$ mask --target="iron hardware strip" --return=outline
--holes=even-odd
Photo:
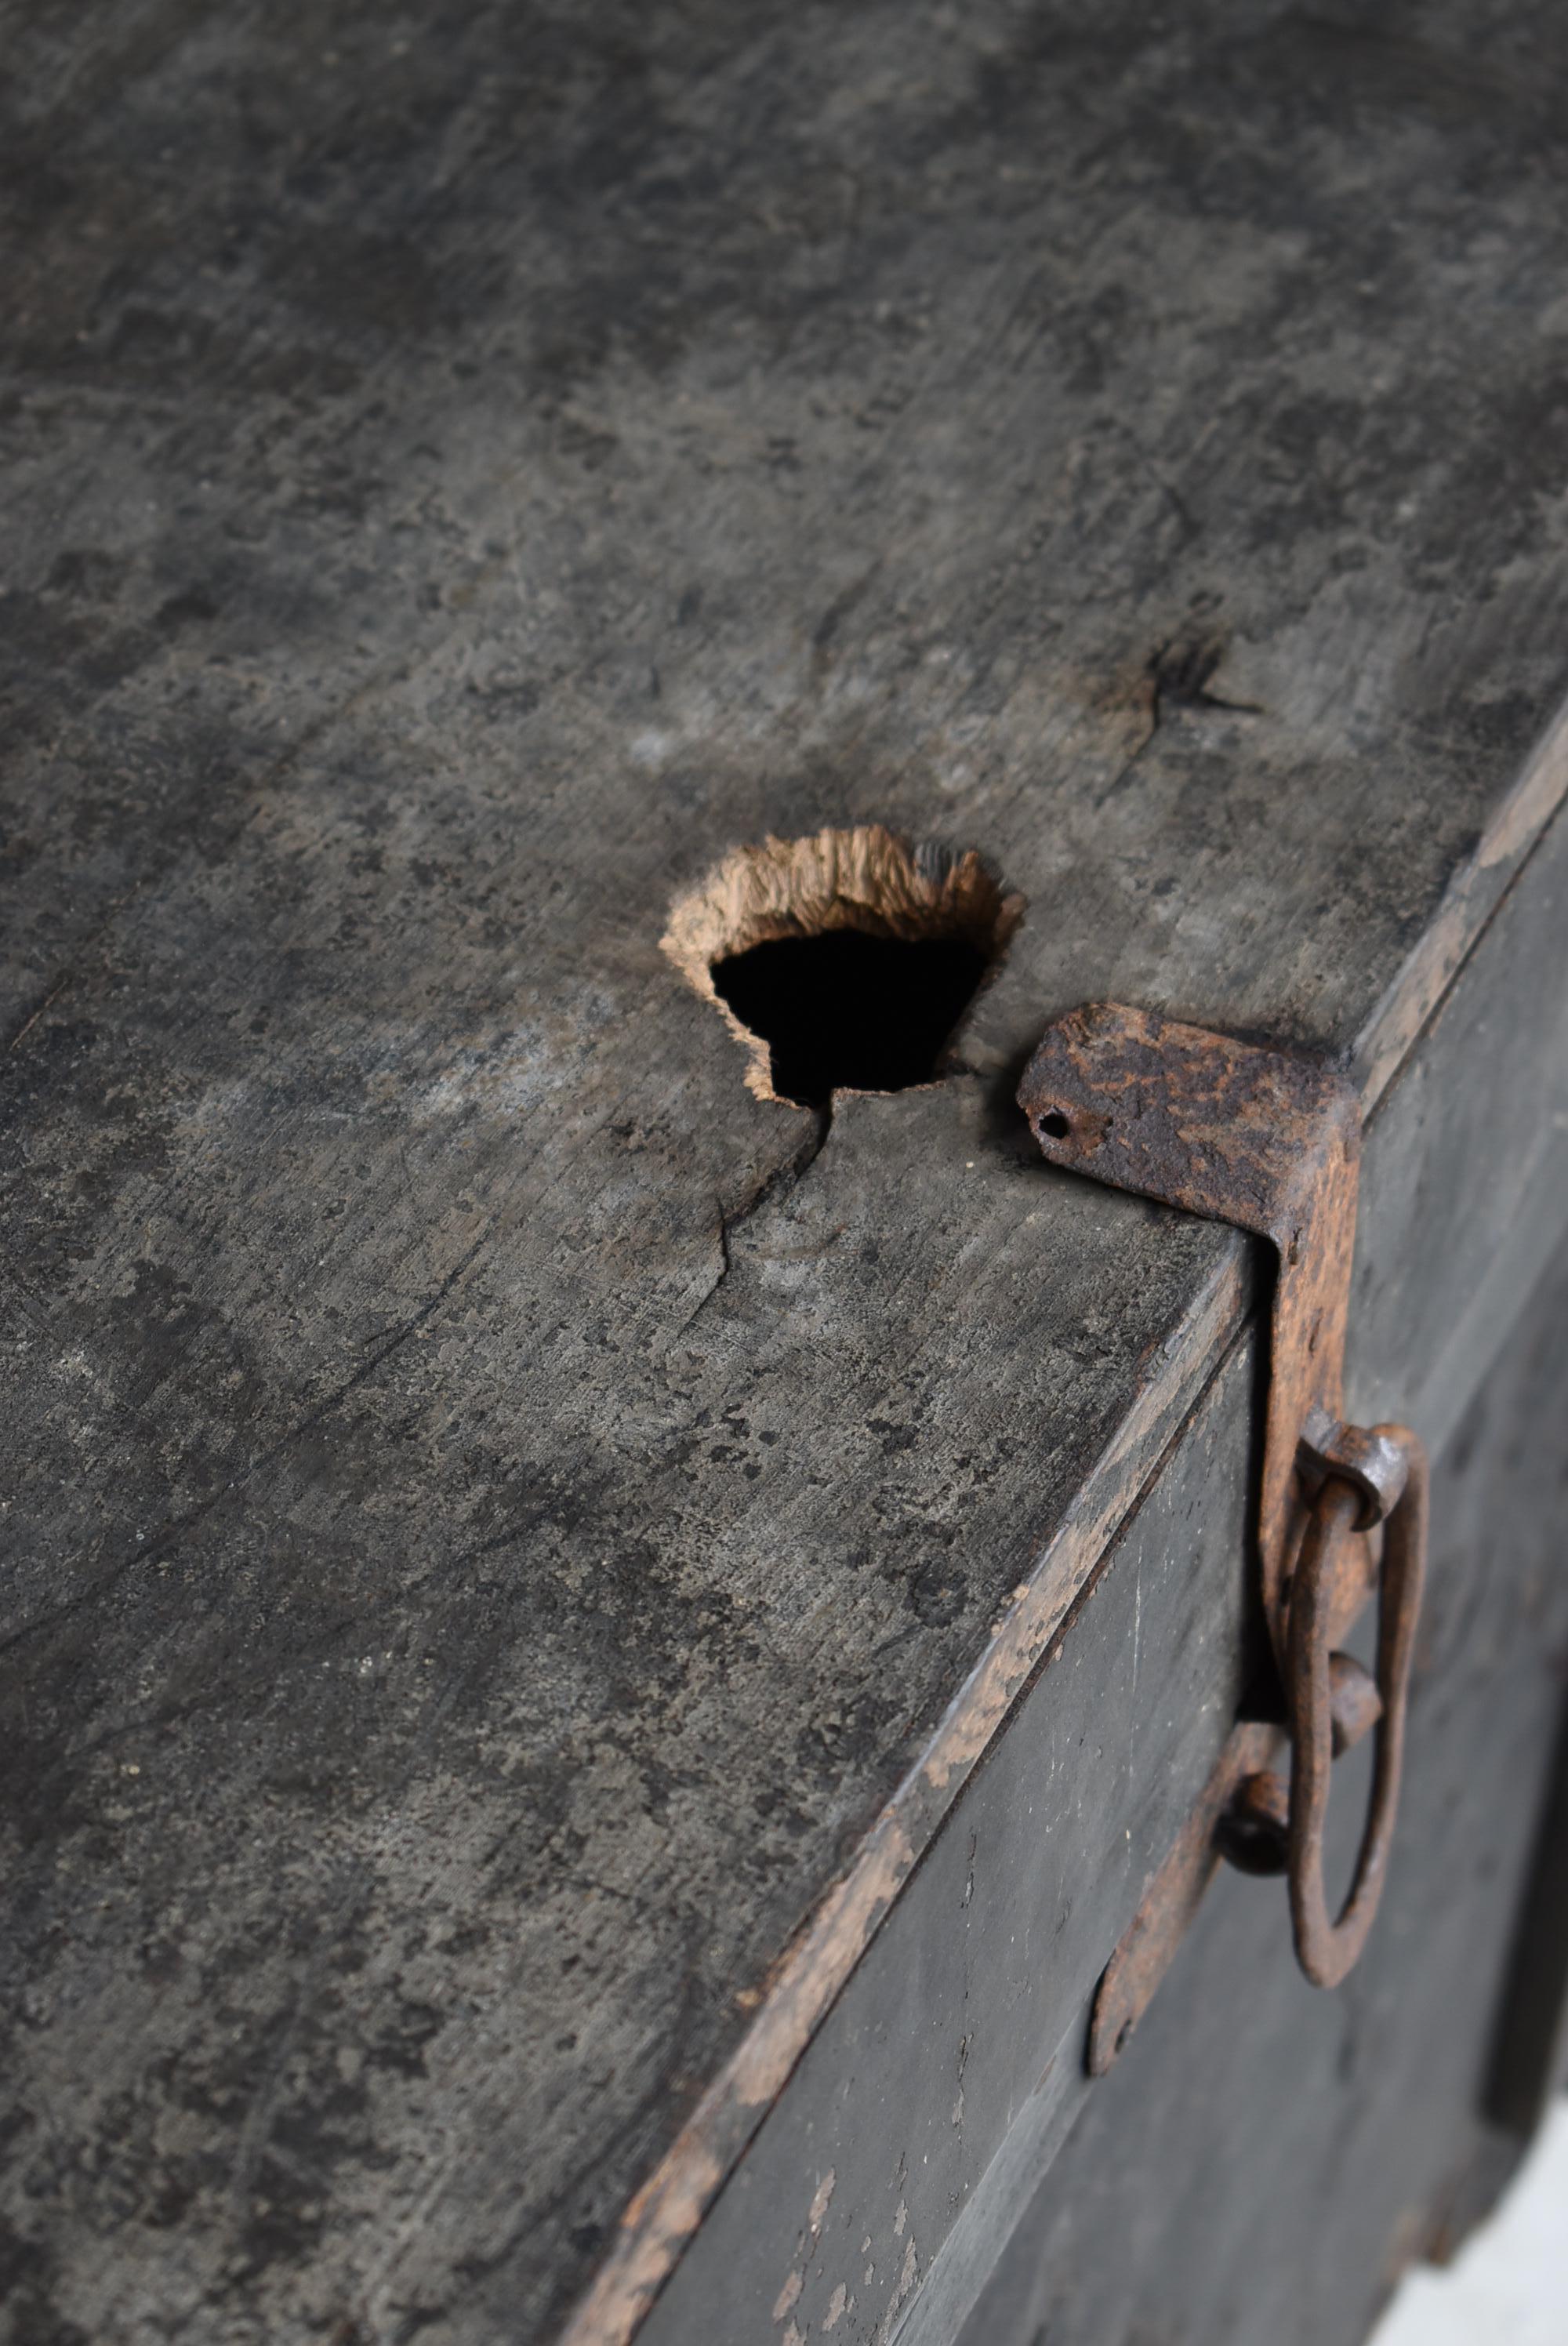
[[[1380,1897],[1399,1794],[1409,1677],[1425,1564],[1427,1464],[1420,1440],[1404,1426],[1353,1427],[1343,1423],[1343,1362],[1357,1213],[1361,1119],[1353,1086],[1322,1064],[1117,1005],[1094,1004],[1073,1012],[1048,1028],[1023,1076],[1018,1100],[1052,1163],[1266,1238],[1276,1252],[1257,1556],[1263,1607],[1280,1683],[1284,1729],[1246,1720],[1235,1729],[1189,1824],[1156,1877],[1102,1980],[1090,2032],[1089,2068],[1109,2068],[1158,1985],[1220,1856],[1254,1872],[1286,1872],[1298,1961],[1314,1984],[1334,1986],[1359,1959]],[[1329,1916],[1323,1884],[1323,1841],[1332,1757],[1376,1728],[1374,1782],[1354,1881],[1338,1918]],[[1380,1647],[1375,1679],[1336,1646],[1376,1591]],[[1293,1753],[1288,1782],[1271,1764],[1287,1738]]]

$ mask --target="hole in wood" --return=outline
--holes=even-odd
[[[891,1092],[934,1079],[942,1049],[974,995],[996,965],[1023,913],[1023,898],[1008,894],[980,855],[923,844],[914,850],[877,824],[737,850],[674,909],[663,946],[695,986],[714,1000],[752,1056],[746,1080],[759,1096],[820,1108],[840,1089]]]
[[[844,928],[809,938],[770,940],[712,965],[715,990],[744,1026],[769,1043],[770,1087],[779,1096],[810,1107],[823,1106],[836,1089],[891,1092],[928,1081],[939,1054],[989,966],[984,955],[964,939],[901,940]]]

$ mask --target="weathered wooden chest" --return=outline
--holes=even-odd
[[[1568,20],[1546,0],[781,5],[92,0],[14,12],[4,86],[6,1391],[1,2335],[42,2346],[1356,2346],[1403,2264],[1458,2236],[1508,2175],[1555,2076],[1568,1937]],[[1411,1427],[1432,1461],[1425,1595],[1410,1632],[1402,1800],[1367,1951],[1331,1991],[1300,1971],[1308,1778],[1339,1689],[1380,1678],[1384,1717],[1330,1772],[1330,1921],[1406,1683],[1371,1607],[1306,1627],[1319,1548],[1391,1590],[1413,1536],[1343,1466],[1336,1312],[1347,1423]],[[1142,1167],[1174,1021],[1318,1104],[1297,1148],[1259,1127],[1287,1188],[1331,1124],[1342,1173],[1362,1133],[1354,1258],[1256,1197],[1207,1219]],[[1126,1093],[1042,1091],[1030,1057],[1081,1004],[1140,1014]],[[1187,1157],[1234,1168],[1240,1114],[1186,1076],[1172,1112]],[[1287,1882],[1212,1866],[1217,1844],[1293,1869]],[[1297,1272],[1328,1300],[1279,1332]],[[1285,1367],[1311,1396],[1275,1440]]]

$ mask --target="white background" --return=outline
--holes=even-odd
[[[1409,2272],[1368,2346],[1568,2346],[1568,2102],[1558,2102],[1533,2149],[1492,2218],[1471,2236],[1451,2266],[1441,2271],[1422,2265]]]

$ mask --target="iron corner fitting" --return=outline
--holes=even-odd
[[[1337,1985],[1359,1958],[1379,1904],[1399,1795],[1408,1688],[1426,1552],[1427,1463],[1420,1440],[1405,1426],[1353,1427],[1343,1421],[1343,1362],[1356,1225],[1360,1140],[1359,1101],[1351,1085],[1324,1064],[1109,1003],[1078,1008],[1048,1028],[1024,1073],[1018,1101],[1051,1163],[1265,1238],[1276,1252],[1257,1544],[1261,1600],[1280,1685],[1283,1725],[1238,1721],[1185,1831],[1155,1877],[1099,1984],[1086,2055],[1092,2074],[1108,2069],[1147,2006],[1221,1857],[1252,1872],[1287,1873],[1296,1950],[1304,1974],[1320,1987]],[[1372,1790],[1353,1882],[1337,1917],[1325,1902],[1323,1845],[1331,1760],[1370,1729],[1377,1735]],[[1374,1593],[1380,1600],[1376,1676],[1337,1648]],[[1291,1754],[1288,1778],[1277,1767],[1287,1741]]]

